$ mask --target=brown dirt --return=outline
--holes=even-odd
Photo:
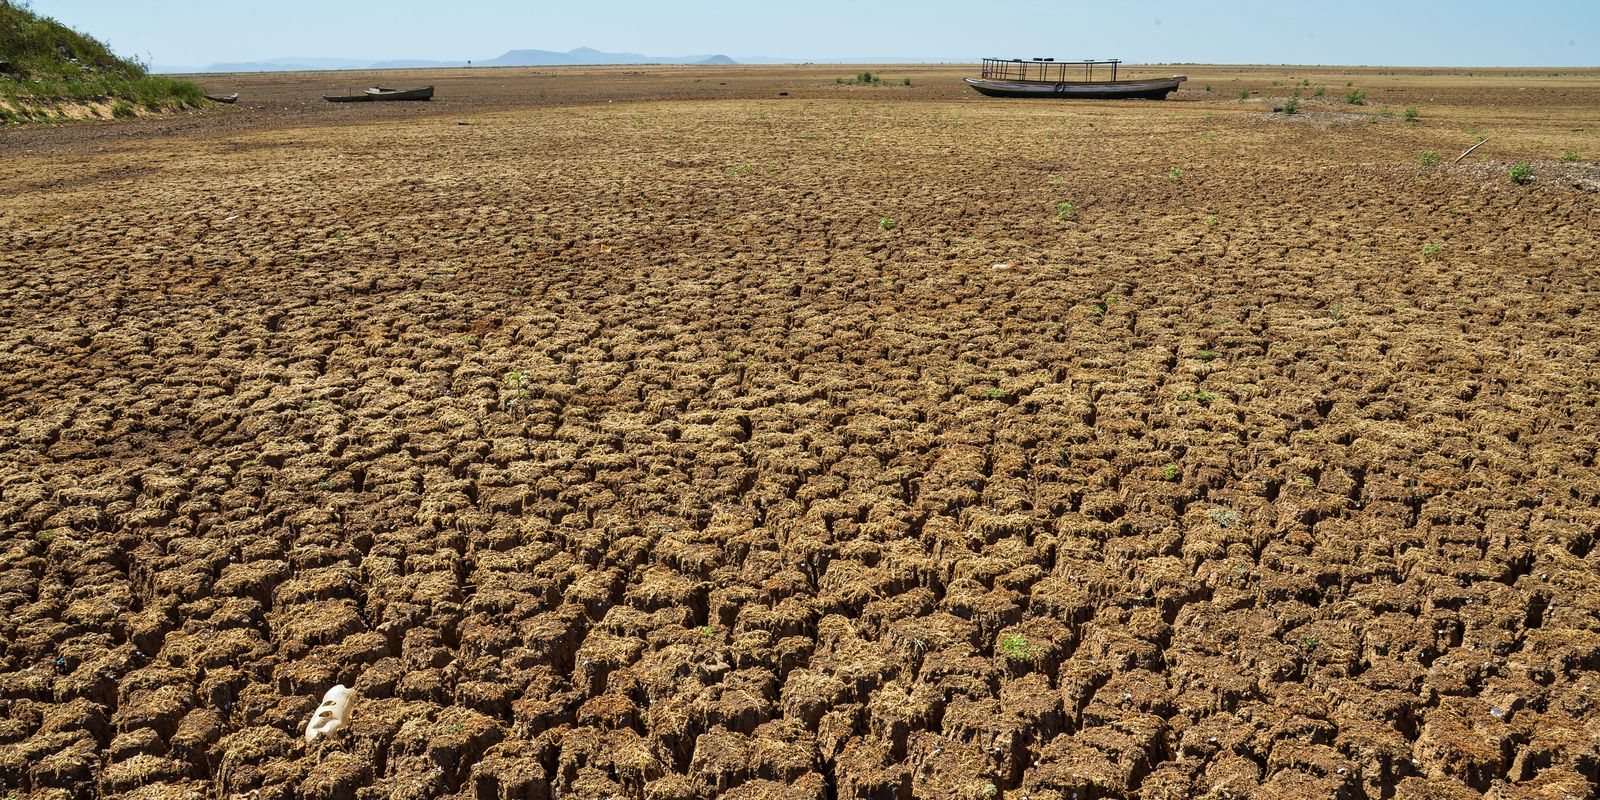
[[[849,68],[441,71],[439,103],[330,106],[315,96],[363,76],[243,76],[207,89],[241,92],[242,108],[190,116],[0,132],[0,636],[0,786],[31,797],[480,798],[775,798],[1588,797],[1600,790],[1600,477],[1598,168],[1557,156],[1600,152],[1592,111],[1600,75],[1198,67],[1173,101],[1070,104],[991,101],[969,94],[952,68],[886,68],[915,86],[836,87]],[[1359,111],[1320,101],[1301,119],[1266,112],[1300,78],[1381,98]],[[334,682],[358,690],[348,731],[306,746],[300,730]],[[1377,115],[1382,105],[1422,108],[1420,124]],[[1492,141],[1460,167],[1447,163],[1480,134]],[[1530,185],[1505,180],[1507,163],[1532,161]],[[1420,150],[1443,153],[1445,167],[1418,167]]]

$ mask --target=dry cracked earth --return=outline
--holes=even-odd
[[[512,798],[1089,800],[1093,798],[1591,798],[1600,788],[1600,208],[1594,159],[1600,73],[1547,77],[1353,73],[1349,79],[1423,111],[1420,123],[1320,100],[1296,118],[1269,112],[1291,76],[1245,70],[1160,103],[1038,104],[969,98],[953,73],[917,73],[914,87],[850,87],[813,71],[570,73],[560,95],[522,104],[513,70],[428,108],[241,109],[169,120],[0,132],[0,578],[0,786],[26,798]],[[357,691],[349,727],[309,745],[300,733],[324,691],[337,682]],[[1491,142],[1459,166],[1449,162],[1479,134]],[[1532,162],[1530,184],[1505,178],[1510,161]],[[604,102],[603,81],[645,94]]]

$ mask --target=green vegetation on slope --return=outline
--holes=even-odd
[[[205,101],[201,88],[192,82],[148,75],[143,65],[114,55],[105,44],[31,10],[24,2],[0,0],[0,123],[70,117],[63,104],[86,107],[104,103],[130,112],[116,116],[131,116],[134,107],[155,111],[199,106]],[[93,116],[99,115],[92,107],[86,112]]]

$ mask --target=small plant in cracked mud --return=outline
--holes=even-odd
[[[502,402],[508,411],[524,411],[533,394],[528,390],[529,384],[529,379],[526,371],[514,370],[505,373],[503,380],[503,386],[507,393]]]
[[[1038,660],[1040,654],[1037,647],[1032,644],[1026,637],[1018,634],[1012,634],[1001,638],[999,645],[1001,652],[1008,661],[1023,663],[1032,663]]]
[[[1206,515],[1208,519],[1220,527],[1225,528],[1229,528],[1239,523],[1241,518],[1238,512],[1232,509],[1223,507],[1215,507],[1207,511]]]

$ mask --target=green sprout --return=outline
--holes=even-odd
[[[891,231],[896,227],[897,223],[892,218],[884,217],[879,219],[878,226],[882,231]]]
[[[1075,204],[1069,201],[1063,201],[1057,204],[1056,217],[1063,220],[1072,218],[1075,214],[1076,208]]]
[[[1041,652],[1026,637],[1019,634],[1011,634],[1001,638],[999,645],[1001,652],[1007,660],[1022,663],[1032,663],[1038,660]]]

